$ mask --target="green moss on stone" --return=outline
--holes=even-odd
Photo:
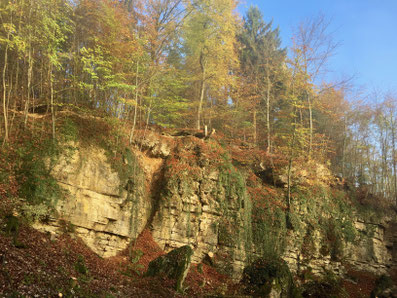
[[[251,295],[264,297],[268,297],[272,290],[276,292],[280,293],[280,297],[298,297],[299,295],[294,283],[292,275],[286,262],[280,258],[259,258],[244,269],[242,282],[245,288],[245,292]]]
[[[177,280],[175,287],[178,292],[183,292],[183,283],[185,279],[191,264],[191,259],[193,252],[192,248],[188,245],[178,248],[173,250],[166,255],[161,256],[154,260],[149,263],[148,269],[145,276],[154,276],[163,275],[169,278]]]

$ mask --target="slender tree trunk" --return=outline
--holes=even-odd
[[[7,142],[8,142],[9,137],[8,132],[9,134],[8,127],[8,123],[7,102],[6,73],[8,62],[8,52],[9,44],[7,43],[5,50],[4,59],[4,63],[2,76],[3,92],[3,105],[4,125],[4,136],[3,145]],[[10,36],[10,30],[7,34],[7,40],[9,40]]]
[[[288,163],[287,181],[287,207],[288,211],[290,211],[291,201],[291,180],[292,176],[291,174],[292,170],[293,160],[292,156],[290,156]]]
[[[197,116],[197,129],[200,130],[201,128],[201,117],[203,106],[205,90],[205,71],[203,71],[202,76],[201,86],[200,91],[200,95],[198,111]]]
[[[370,148],[370,144],[368,144],[366,150],[367,148],[367,161],[368,169],[371,169],[372,164]],[[368,179],[371,179],[371,191],[374,192],[375,190],[375,181],[374,181],[372,176]]]
[[[287,177],[287,204],[288,212],[290,211],[291,203],[291,194],[292,174],[292,170],[294,154],[294,149],[296,138],[296,116],[293,117],[295,117],[294,120],[295,124],[293,130],[292,140],[290,145],[289,152],[288,168]]]
[[[391,128],[392,148],[392,152],[393,158],[392,156],[393,168],[393,180],[394,190],[393,194],[394,196],[395,202],[397,205],[397,171],[396,173],[397,167],[397,160],[396,143],[395,126],[396,124],[393,116],[391,111],[391,115],[390,124]]]
[[[30,100],[31,88],[32,76],[33,72],[32,71],[33,67],[32,52],[31,47],[29,48],[28,59],[28,72],[27,91],[27,100],[25,104],[25,110],[24,124],[25,128],[27,124],[28,115]]]
[[[304,125],[303,121],[303,117],[302,108],[299,108],[300,125],[301,123],[302,127]]]
[[[200,56],[200,65],[202,73],[201,83],[200,90],[200,94],[199,105],[197,115],[197,129],[200,130],[201,126],[201,118],[204,100],[205,90],[205,76],[206,78],[205,65],[204,56],[202,53]]]
[[[381,166],[381,187],[383,195],[387,195],[385,193],[385,181],[386,173],[384,159],[385,161],[385,148],[384,139],[382,137],[382,149]]]
[[[267,135],[267,153],[270,153],[271,151],[271,144],[270,125],[270,96],[271,86],[269,74],[269,69],[267,72],[267,83],[266,102],[266,117]]]
[[[308,94],[307,98],[309,111],[309,153],[308,155],[310,160],[312,152],[313,138],[313,120],[312,107],[312,103],[311,98]]]
[[[56,119],[55,118],[54,99],[54,93],[53,82],[53,78],[52,69],[53,67],[50,61],[49,70],[49,74],[50,92],[50,104],[52,123],[52,137],[54,140],[56,136],[55,123]]]
[[[210,109],[209,114],[208,125],[211,129],[212,127],[212,120],[213,114],[212,116],[214,104],[213,98],[211,98],[210,103]],[[206,126],[207,128],[207,125]]]
[[[291,143],[290,154],[288,162],[287,182],[287,205],[288,211],[290,211],[291,203],[291,193],[292,175],[293,157],[293,148],[295,144],[295,140],[296,136],[295,129],[294,129],[292,142]]]
[[[9,121],[9,135],[13,134],[12,133],[13,126],[17,108],[17,101],[16,99],[18,96],[18,90],[17,92],[19,85],[19,63],[17,63],[17,68],[15,78],[15,91],[16,89],[15,95],[16,97],[13,102],[13,113],[11,118]],[[8,106],[10,106],[10,102],[8,102]]]
[[[28,72],[27,77],[28,75],[27,88],[27,100],[25,104],[25,110],[24,127],[26,128],[27,123],[28,115],[30,100],[31,85],[33,72],[32,71],[33,67],[32,50],[31,31],[31,29],[29,29],[29,38],[28,65]],[[32,0],[30,0],[29,19],[29,24],[31,19],[32,5]]]
[[[343,137],[342,150],[342,168],[341,170],[342,178],[345,178],[346,175],[345,170],[345,166],[346,144],[346,137],[347,139],[346,132],[346,120],[344,120],[344,129],[343,133],[344,133]]]
[[[255,107],[253,114],[253,134],[254,142],[254,146],[257,146],[257,112]]]
[[[135,86],[136,84],[135,97],[135,103],[134,112],[133,125],[130,132],[129,143],[131,145],[134,134],[137,119],[138,103],[138,77],[139,63],[137,63],[136,70],[136,79]]]
[[[8,124],[8,133],[10,136],[10,127],[11,123],[10,122],[9,109],[11,101],[11,97],[14,87],[14,83],[13,68],[9,67],[8,68],[8,75],[9,79],[8,84],[8,88],[6,101],[7,105],[6,108],[7,112]],[[17,66],[16,73],[18,73],[19,69],[19,64],[17,60],[16,64]],[[15,89],[16,91],[17,93],[17,89]]]
[[[19,95],[18,93],[19,87],[18,82],[19,84],[19,71],[20,65],[18,59],[19,61],[19,56],[17,53],[16,61],[15,84],[14,103],[14,107],[16,106],[15,103]],[[12,90],[14,85],[12,79],[13,77],[11,73],[9,76],[11,78],[11,82],[9,88],[8,104],[7,109],[8,110],[11,103],[11,96]],[[11,133],[14,119],[16,113],[14,108],[13,115],[9,121],[9,136]],[[18,25],[18,32],[21,32],[22,18],[23,14],[23,10],[21,9],[20,11]],[[21,7],[24,7],[24,0],[21,0]],[[21,86],[22,91],[20,95],[23,95],[23,86]]]

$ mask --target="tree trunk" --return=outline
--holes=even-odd
[[[32,55],[32,50],[31,33],[31,29],[29,29],[29,43],[28,62],[28,73],[27,92],[27,100],[25,104],[25,110],[24,127],[26,128],[27,123],[29,106],[30,100],[30,96],[32,77],[33,62]],[[32,1],[30,0],[29,19],[29,24],[31,19],[32,5]]]
[[[203,105],[204,100],[205,86],[205,71],[203,71],[201,83],[200,94],[199,104],[197,116],[197,130],[200,130],[201,128],[201,117]]]
[[[309,111],[309,152],[308,156],[310,160],[311,157],[312,150],[313,138],[313,121],[312,108],[312,104],[310,96],[308,94],[307,98]]]
[[[4,63],[2,76],[3,90],[3,105],[4,125],[4,136],[3,145],[7,142],[9,137],[8,132],[8,126],[7,103],[6,74],[7,67],[8,61],[8,52],[9,44],[7,43],[5,50],[4,59]],[[7,35],[7,40],[9,40],[10,36],[10,32],[8,32]]]
[[[52,137],[54,140],[56,136],[55,123],[55,116],[54,101],[54,97],[53,80],[52,69],[53,67],[50,61],[49,70],[49,74],[50,92],[50,104],[52,123]]]
[[[253,132],[254,146],[257,146],[257,112],[255,107],[253,114]]]
[[[30,93],[32,77],[33,71],[32,73],[33,65],[31,48],[29,48],[28,59],[28,73],[27,92],[27,100],[25,104],[25,111],[24,124],[25,128],[27,124],[28,115],[30,100]]]
[[[135,100],[134,117],[133,121],[133,125],[130,132],[129,143],[131,145],[134,134],[137,119],[138,101],[138,77],[139,63],[137,63],[136,70],[136,81]]]
[[[342,168],[341,170],[342,178],[345,178],[345,164],[346,140],[347,136],[346,135],[346,120],[344,120],[344,129],[343,133],[344,133],[343,137],[342,150]]]
[[[291,194],[292,174],[292,170],[294,154],[294,149],[296,138],[296,117],[294,120],[295,123],[293,132],[292,139],[289,150],[288,170],[287,177],[287,206],[288,212],[290,211],[291,203]]]
[[[393,159],[392,157],[393,167],[393,174],[394,194],[393,192],[394,196],[396,205],[397,205],[397,172],[396,174],[397,166],[397,159],[396,144],[395,125],[396,124],[392,113],[391,111],[391,115],[390,124],[391,128],[392,146],[392,151]]]
[[[197,129],[200,130],[201,128],[201,117],[203,106],[205,90],[205,75],[206,77],[205,68],[205,64],[204,57],[203,53],[201,53],[200,58],[200,65],[202,73],[201,83],[200,90],[200,94],[199,105],[197,115]]]
[[[287,207],[288,211],[290,211],[291,201],[291,173],[293,161],[292,156],[290,156],[288,163],[287,181]]]
[[[266,104],[266,117],[267,135],[267,153],[270,153],[271,151],[271,146],[270,127],[270,95],[271,87],[269,75],[269,71],[267,71],[267,85]]]

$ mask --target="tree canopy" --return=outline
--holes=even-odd
[[[328,164],[335,174],[355,187],[362,187],[393,202],[397,199],[397,134],[396,130],[397,108],[395,93],[373,95],[375,104],[348,100],[346,85],[322,80],[328,61],[337,46],[328,30],[328,21],[322,16],[299,24],[293,37],[294,44],[289,50],[282,47],[278,29],[272,20],[265,20],[258,7],[250,7],[243,18],[237,13],[237,0],[123,0],[12,0],[0,2],[0,65],[1,75],[0,140],[4,147],[26,129],[48,131],[57,139],[57,113],[67,106],[102,116],[118,118],[130,130],[130,143],[135,136],[136,130],[151,125],[166,128],[216,129],[228,140],[239,146],[251,146],[266,153],[272,164],[278,163],[291,169],[300,162],[314,162]],[[51,116],[51,127],[37,127],[33,115],[42,112]]]

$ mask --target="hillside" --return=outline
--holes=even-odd
[[[361,86],[355,86],[353,76],[333,73],[331,67],[340,44],[335,37],[339,35],[354,42],[354,51],[362,51],[354,36],[345,37],[349,30],[338,31],[325,14],[298,22],[288,37],[281,33],[276,20],[266,19],[260,8],[270,8],[271,2],[253,0],[261,5],[247,7],[244,1],[232,0],[0,0],[0,297],[137,297],[167,296],[358,297],[397,297],[397,96],[392,92],[368,92]],[[334,6],[351,18],[346,0]],[[375,39],[370,48],[380,58],[381,49]],[[370,60],[356,62],[354,53],[347,61],[366,67]],[[299,4],[299,13],[306,8],[314,9],[315,5]],[[298,13],[293,9],[282,9],[281,13]],[[375,67],[368,72],[375,76]]]
[[[395,276],[397,258],[396,211],[378,200],[374,205],[372,194],[333,175],[326,165],[310,160],[293,167],[289,198],[286,176],[288,165],[254,147],[245,144],[237,145],[216,134],[207,139],[197,137],[193,131],[164,130],[160,133],[153,128],[138,130],[130,146],[128,142],[128,127],[121,125],[119,120],[92,116],[66,110],[58,114],[58,141],[53,141],[50,134],[39,134],[34,130],[22,132],[1,153],[2,162],[0,186],[1,202],[1,271],[0,280],[2,295],[55,296],[61,293],[65,296],[137,297],[251,295],[270,293],[274,297],[310,297],[317,295],[369,297],[379,276]],[[165,277],[148,277],[144,275],[150,261],[183,245],[188,245],[193,249],[192,264],[182,292],[174,291],[174,281]],[[48,125],[50,119],[43,117],[36,120],[37,127]]]

